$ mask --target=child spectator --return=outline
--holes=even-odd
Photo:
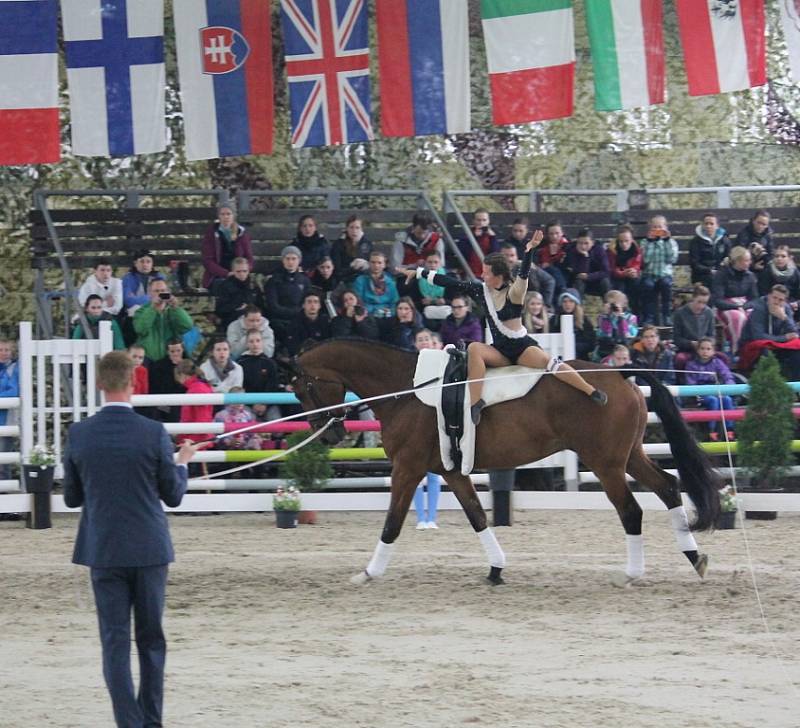
[[[661,325],[671,326],[672,286],[673,265],[677,263],[679,252],[678,245],[669,232],[666,219],[663,215],[657,215],[650,218],[647,236],[642,245],[643,263],[641,285],[645,323],[653,324],[660,320]]]
[[[310,279],[299,270],[302,257],[300,249],[293,245],[284,247],[281,253],[281,268],[270,276],[265,285],[265,295],[266,311],[269,317],[272,328],[279,341],[285,341],[290,323],[301,309],[303,298],[311,286]]]
[[[441,477],[435,473],[428,472],[425,481],[418,485],[414,495],[414,506],[417,517],[417,530],[430,529],[438,529],[437,518],[438,501],[441,489]],[[415,338],[415,346],[418,352],[424,349],[442,349],[441,343],[432,331],[423,328],[417,331]],[[425,502],[426,490],[427,492],[427,509]]]
[[[735,380],[730,370],[721,357],[716,354],[714,340],[709,337],[703,337],[698,343],[698,347],[693,357],[686,363],[685,372],[686,383],[690,385],[727,384],[736,384]],[[698,399],[705,410],[720,411],[720,402],[723,410],[733,409],[733,401],[730,395],[713,394],[699,396]],[[717,421],[713,420],[708,423],[709,427],[709,440],[718,441]],[[724,422],[724,429],[728,431],[728,440],[734,439],[734,427],[733,423]]]
[[[772,260],[767,263],[765,268],[758,276],[758,287],[760,295],[766,295],[773,286],[779,284],[785,286],[789,292],[789,302],[793,309],[797,312],[797,302],[800,297],[800,273],[795,265],[791,251],[788,245],[782,244],[775,247]]]
[[[218,284],[216,297],[215,314],[219,318],[221,327],[228,327],[231,322],[242,316],[248,306],[257,306],[260,310],[264,308],[263,294],[250,274],[250,265],[246,258],[238,257],[232,261],[231,274]]]
[[[692,283],[701,283],[707,287],[711,286],[712,277],[721,266],[730,253],[731,243],[724,228],[719,226],[717,214],[709,213],[704,214],[701,224],[696,227],[695,234],[689,245],[689,255]]]
[[[229,324],[226,333],[226,338],[230,347],[232,359],[237,360],[247,348],[247,336],[252,330],[261,333],[264,351],[268,357],[274,356],[275,346],[275,337],[269,322],[258,307],[249,304],[243,311],[243,315]]]
[[[229,202],[219,205],[217,213],[218,221],[208,228],[202,243],[202,260],[204,268],[203,286],[216,296],[219,285],[231,275],[233,261],[237,258],[247,259],[251,270],[254,264],[251,239],[249,234],[237,221],[234,207]]]
[[[134,253],[132,267],[122,280],[123,292],[123,300],[128,316],[133,316],[139,307],[148,304],[150,300],[149,292],[151,281],[156,280],[165,280],[160,272],[153,270],[154,258],[149,250],[143,249]]]
[[[538,334],[545,334],[549,333],[549,316],[544,304],[544,300],[540,292],[536,291],[531,291],[526,294],[523,304],[522,322],[528,332],[533,335]]]
[[[576,289],[583,299],[588,293],[602,297],[610,290],[609,267],[607,254],[603,247],[595,243],[591,230],[584,228],[579,232],[574,245],[568,249],[564,265],[570,277],[570,285]]]
[[[184,358],[175,368],[175,379],[185,390],[186,394],[213,394],[214,391],[203,375],[201,370],[190,360]],[[180,412],[180,423],[208,423],[213,422],[213,405],[182,405]],[[187,438],[196,442],[207,438],[207,433],[181,435],[181,438]]]
[[[180,338],[174,338],[167,341],[167,356],[155,362],[151,362],[149,374],[149,388],[151,394],[179,394],[184,392],[184,388],[176,382],[175,373],[176,366],[185,358],[185,348],[183,342]],[[176,406],[161,405],[154,408],[157,419],[163,422],[179,422],[180,408]]]
[[[427,213],[418,212],[413,217],[411,226],[406,230],[396,235],[391,254],[391,270],[395,273],[400,273],[409,269],[414,269],[424,264],[425,255],[432,250],[438,250],[443,261],[445,256],[444,242],[439,233],[433,229],[433,221]],[[369,260],[371,265],[372,253]]]
[[[372,250],[369,261],[369,273],[360,275],[355,279],[353,287],[356,294],[363,303],[369,314],[378,319],[387,319],[393,316],[399,296],[395,280],[386,273],[386,255],[380,251]]]
[[[693,290],[691,300],[675,311],[673,319],[673,329],[672,340],[677,349],[675,360],[676,368],[681,369],[685,366],[686,361],[695,353],[700,339],[707,337],[713,338],[715,331],[713,310],[708,306],[711,291],[702,284],[696,284]]]
[[[619,344],[630,345],[638,332],[638,318],[627,309],[628,301],[624,293],[612,289],[606,294],[603,312],[599,314],[597,330],[598,342],[597,355],[601,358],[611,353],[615,345]]]
[[[354,336],[375,340],[379,338],[378,324],[375,318],[370,315],[354,291],[346,290],[342,293],[340,306],[336,316],[331,321],[331,335],[335,337]]]
[[[620,368],[631,364],[630,350],[625,344],[618,344],[613,347],[612,353],[601,360],[602,365],[615,368]]]
[[[622,225],[618,228],[616,237],[610,244],[606,251],[609,263],[611,282],[613,288],[622,292],[628,297],[632,309],[637,315],[641,315],[640,300],[640,291],[642,260],[642,251],[635,241],[632,227],[628,225]]]
[[[315,269],[310,273],[309,277],[314,288],[324,294],[330,293],[336,289],[341,281],[338,273],[331,258],[327,256],[320,260]]]
[[[528,276],[527,291],[535,291],[540,293],[548,309],[552,308],[555,291],[555,279],[548,273],[534,263],[531,263]],[[516,246],[511,242],[506,241],[501,246],[501,251],[509,265],[513,275],[516,276],[521,265],[521,261],[518,255]]]
[[[251,409],[243,404],[228,404],[213,416],[213,422],[244,426],[255,422],[256,418]],[[220,438],[217,442],[218,449],[236,449],[257,450],[262,448],[263,438],[255,431],[233,434],[228,437]],[[231,394],[241,393],[245,391],[242,387],[234,387],[230,389]]]
[[[550,221],[545,227],[545,242],[537,248],[533,258],[536,264],[555,279],[556,287],[555,291],[557,295],[566,288],[566,276],[563,268],[569,243],[568,239],[564,236],[561,224],[557,221]]]
[[[332,245],[330,255],[337,273],[342,281],[352,281],[358,274],[367,272],[369,268],[369,257],[374,245],[366,236],[364,232],[364,221],[358,214],[352,214],[346,221],[345,231]]]
[[[550,319],[549,328],[551,333],[560,333],[560,316],[565,315],[572,315],[574,328],[576,357],[580,359],[589,360],[596,346],[596,331],[582,309],[580,294],[575,289],[567,288],[559,295],[556,311]]]
[[[241,367],[230,358],[230,347],[227,341],[223,339],[217,339],[214,343],[210,357],[199,367],[199,371],[203,374],[203,378],[213,389],[217,393],[227,393],[234,387],[240,387],[243,383],[243,372]]]
[[[770,226],[770,214],[765,210],[757,210],[746,226],[739,231],[735,241],[735,245],[745,247],[751,252],[751,256],[758,259],[753,269],[758,272],[764,269],[773,252],[772,230]],[[759,247],[750,247],[755,245]]]
[[[450,344],[458,346],[461,341],[467,347],[472,341],[483,342],[483,328],[479,319],[472,312],[472,302],[468,297],[457,295],[451,299],[451,313],[443,322],[439,332],[443,344]]]
[[[296,317],[292,323],[289,336],[286,343],[288,351],[291,356],[296,356],[307,342],[317,342],[331,338],[331,327],[327,314],[322,311],[321,299],[318,291],[313,289],[305,294],[301,311]]]
[[[18,362],[14,358],[13,343],[6,339],[0,339],[0,398],[20,397]],[[0,426],[16,425],[15,410],[0,409]],[[14,440],[10,437],[0,436],[0,452],[11,452],[14,446]],[[12,474],[11,465],[0,464],[0,479],[10,479]]]
[[[136,366],[134,370],[135,383],[133,395],[149,394],[149,374],[148,370],[144,365],[145,353],[144,348],[138,345],[134,345],[128,348],[128,352]]]
[[[99,338],[99,325],[101,321],[109,321],[111,326],[113,345],[113,350],[121,350],[125,349],[125,345],[121,330],[116,320],[108,313],[103,310],[103,300],[99,295],[91,294],[86,299],[84,306],[84,312],[89,328],[89,332],[90,336],[86,336],[81,323],[77,323],[73,329],[71,339]]]
[[[644,325],[640,331],[640,340],[632,346],[632,364],[637,367],[652,370],[656,377],[665,385],[675,385],[676,377],[674,362],[674,353],[670,347],[661,342],[658,330],[654,325]],[[641,384],[645,384],[644,380],[637,380]]]
[[[260,331],[254,330],[248,333],[246,341],[247,349],[239,358],[238,363],[241,367],[243,372],[243,387],[245,392],[280,392],[284,390],[279,381],[277,367],[275,363],[265,352],[263,339]],[[275,419],[281,417],[281,411],[277,405],[255,404],[252,409],[256,417],[266,416],[270,419]]]
[[[326,257],[330,257],[331,246],[324,236],[318,231],[316,222],[313,216],[306,214],[299,218],[296,235],[290,245],[299,249],[301,255],[303,269],[307,276],[311,276],[319,263]]]
[[[483,257],[491,253],[499,251],[499,242],[495,233],[490,224],[490,215],[488,209],[480,208],[474,212],[471,232]],[[473,274],[479,279],[482,273],[483,258],[478,254],[469,238],[466,236],[458,241],[459,248]]]
[[[747,310],[751,307],[748,303],[758,298],[757,281],[754,273],[749,270],[751,259],[749,251],[742,246],[735,246],[730,253],[728,265],[720,268],[714,276],[712,282],[712,303],[717,310],[718,317],[725,326],[725,332],[733,354],[737,353],[742,330],[747,319]]]
[[[121,279],[113,277],[113,270],[110,260],[101,257],[95,264],[94,273],[89,276],[80,288],[78,294],[79,305],[84,306],[89,295],[99,295],[103,303],[102,310],[112,316],[117,316],[122,310],[124,298]]]

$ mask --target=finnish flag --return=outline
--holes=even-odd
[[[164,151],[166,143],[165,114],[165,77],[163,35],[163,0],[61,0],[70,102],[72,150],[75,155],[118,157]]]

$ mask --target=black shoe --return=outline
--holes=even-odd
[[[606,406],[608,399],[607,395],[603,390],[596,389],[590,394],[590,399],[602,406]]]
[[[471,417],[473,424],[477,427],[480,421],[481,417],[481,411],[486,405],[485,401],[481,397],[476,403],[471,406],[470,411]]]

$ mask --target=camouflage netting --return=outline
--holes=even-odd
[[[592,72],[582,3],[575,3],[577,65],[576,111],[572,118],[516,127],[492,128],[477,0],[471,0],[473,133],[446,139],[438,137],[388,140],[342,147],[292,151],[288,147],[288,116],[277,8],[273,19],[276,78],[276,153],[269,157],[240,158],[190,163],[184,157],[170,4],[168,0],[166,31],[170,144],[166,153],[119,160],[75,158],[70,155],[67,84],[61,83],[65,156],[60,164],[21,168],[0,168],[0,253],[2,257],[0,325],[5,331],[33,315],[26,218],[35,189],[222,186],[229,189],[376,188],[425,188],[437,199],[443,190],[478,188],[628,188],[690,186],[793,184],[800,180],[800,123],[800,91],[788,75],[785,48],[777,20],[777,4],[769,4],[769,86],[751,91],[689,99],[673,4],[665,4],[665,32],[668,67],[668,102],[662,106],[628,112],[598,113],[593,110]],[[773,197],[738,196],[733,204],[746,207],[769,204],[795,204],[796,194]],[[602,209],[610,203],[563,198],[557,203],[573,209]],[[704,201],[682,197],[659,199],[657,204],[697,206],[714,204],[710,196]],[[377,65],[373,39],[373,81],[377,86]],[[487,202],[493,207],[516,204],[507,200]],[[374,116],[379,130],[380,106],[374,103]],[[59,275],[53,274],[50,284],[60,287]]]

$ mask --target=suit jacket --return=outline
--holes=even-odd
[[[187,487],[187,469],[174,464],[172,443],[162,424],[146,418],[123,406],[106,406],[93,416],[70,426],[64,457],[64,500],[68,507],[83,506],[72,562],[92,567],[137,567],[163,565],[175,560],[166,517],[160,501],[172,507],[179,505]]]

